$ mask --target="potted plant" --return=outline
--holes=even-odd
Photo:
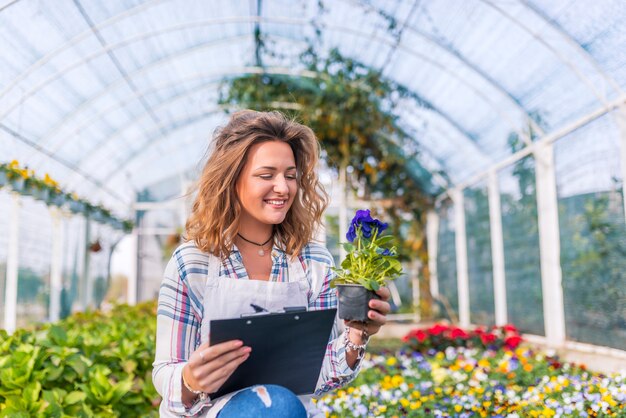
[[[369,210],[358,210],[352,220],[346,237],[349,242],[342,245],[347,252],[346,258],[342,262],[340,268],[333,268],[337,275],[330,287],[336,287],[338,292],[338,313],[340,319],[365,322],[369,321],[367,314],[369,310],[369,301],[374,298],[379,298],[375,292],[389,281],[398,277],[402,271],[401,263],[398,259],[397,250],[393,244],[394,236],[381,234],[389,225],[371,217]]]

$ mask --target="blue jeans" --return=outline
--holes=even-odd
[[[245,389],[239,392],[229,400],[218,414],[218,418],[239,418],[244,417],[267,418],[306,418],[307,415],[305,407],[295,394],[289,390],[281,386],[273,385],[257,385]]]

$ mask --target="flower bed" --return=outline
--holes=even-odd
[[[626,416],[626,373],[605,376],[589,372],[582,366],[560,362],[557,358],[522,345],[512,350],[503,343],[499,350],[488,337],[486,347],[448,347],[442,350],[428,349],[423,353],[407,347],[386,355],[373,354],[366,357],[361,374],[350,386],[320,399],[317,403],[319,408],[331,417],[517,417],[577,417]],[[404,340],[410,344],[412,336]]]

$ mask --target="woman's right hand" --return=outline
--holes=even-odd
[[[241,364],[249,358],[252,347],[243,346],[243,342],[239,340],[233,340],[211,346],[210,347],[208,342],[201,344],[192,354],[182,371],[185,380],[192,389],[210,394],[218,391],[225,382],[237,368]],[[188,392],[186,389],[183,384],[183,391]]]

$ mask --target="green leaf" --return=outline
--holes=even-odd
[[[72,392],[71,392],[64,398],[63,403],[65,405],[72,405],[85,400],[87,396],[86,395],[85,393],[78,391],[74,391]]]
[[[64,371],[64,367],[58,367],[54,368],[47,368],[46,370],[47,374],[46,379],[48,381],[54,381],[58,380],[61,375],[62,375]]]
[[[67,364],[74,370],[75,370],[78,375],[82,375],[86,373],[87,369],[87,365],[85,361],[86,359],[83,358],[79,355],[73,355],[68,359]]]
[[[395,237],[391,235],[384,235],[386,236],[379,237],[375,240],[375,244],[379,246],[380,247],[384,246],[386,244],[395,240]]]
[[[349,253],[355,250],[355,246],[351,243],[342,243],[342,245],[344,249],[347,253]]]
[[[351,262],[351,260],[349,256],[342,261],[341,266],[343,269],[348,270],[352,267]]]
[[[378,282],[376,280],[370,279],[369,284],[370,290],[376,291],[379,290],[380,286]]]
[[[39,398],[42,387],[40,382],[32,382],[25,387],[22,395],[24,400],[28,403],[35,403]]]
[[[134,360],[127,360],[122,362],[122,368],[126,373],[131,374],[137,369],[137,362]]]
[[[49,330],[49,337],[55,344],[60,345],[64,345],[67,341],[67,334],[65,330],[60,326],[54,325]]]

